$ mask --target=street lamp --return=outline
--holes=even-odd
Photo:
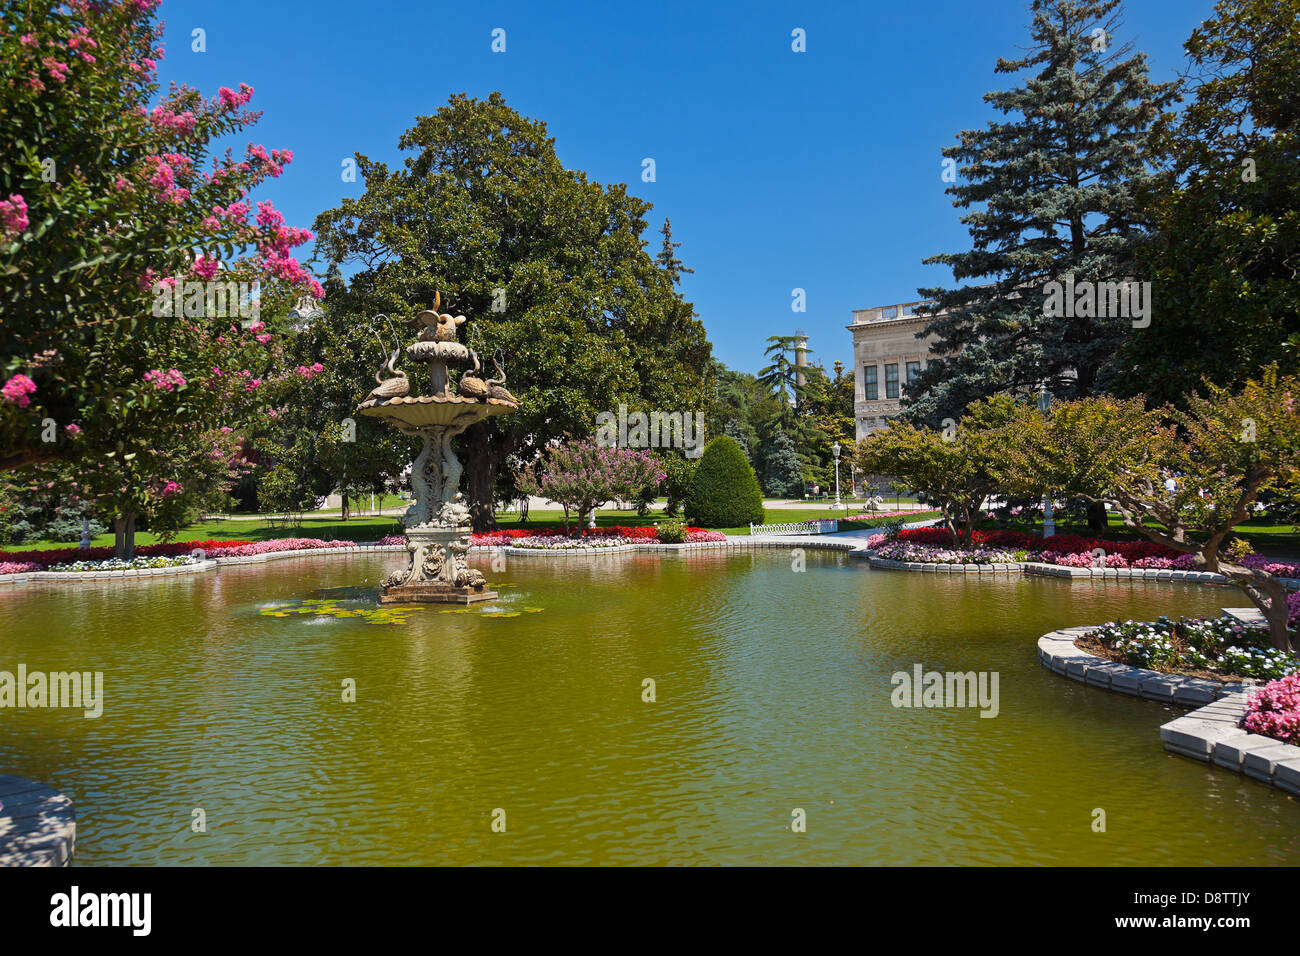
[[[832,510],[841,510],[845,507],[841,502],[840,497],[839,474],[840,458],[842,449],[838,442],[832,445],[832,450],[835,461],[835,483],[836,495],[835,502],[831,507]]]
[[[1055,533],[1055,525],[1053,517],[1051,495],[1049,490],[1044,499],[1044,513],[1043,538],[1053,537]],[[1045,389],[1040,394],[1038,402],[1040,410],[1046,415],[1050,408],[1051,396],[1049,390]]]

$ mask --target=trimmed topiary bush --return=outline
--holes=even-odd
[[[728,528],[763,522],[764,512],[761,493],[754,473],[737,441],[727,436],[720,436],[710,441],[694,470],[685,503],[685,513],[691,524],[706,528]]]

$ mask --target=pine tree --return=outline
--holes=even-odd
[[[942,154],[961,168],[961,178],[948,189],[974,241],[970,251],[935,255],[924,262],[950,266],[958,287],[919,290],[937,303],[925,332],[939,337],[935,350],[947,357],[930,365],[904,397],[907,419],[934,424],[949,416],[957,418],[969,402],[1000,392],[1031,393],[1045,387],[1060,398],[1087,395],[1105,388],[1112,358],[1133,319],[1123,317],[1047,317],[1045,285],[1073,275],[1075,283],[1120,281],[1133,276],[1136,251],[1145,237],[1135,191],[1151,178],[1145,164],[1151,152],[1151,124],[1174,97],[1176,84],[1151,84],[1145,55],[1111,43],[1121,25],[1118,0],[1033,0],[1030,48],[1023,58],[997,61],[997,74],[1033,73],[1014,89],[986,93],[985,100],[1008,118],[965,132]]]
[[[656,257],[656,263],[668,276],[674,285],[680,284],[682,274],[693,274],[694,270],[685,266],[680,258],[678,258],[675,251],[682,243],[673,241],[670,221],[667,217],[660,231],[663,236],[662,248]]]
[[[802,465],[796,452],[794,442],[784,431],[779,429],[774,432],[765,457],[764,480],[763,484],[768,495],[780,497],[796,497],[802,495],[803,489]]]

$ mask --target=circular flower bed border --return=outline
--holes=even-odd
[[[1107,660],[1076,646],[1075,637],[1096,630],[1096,626],[1064,628],[1041,637],[1037,643],[1040,662],[1055,673],[1092,686],[1163,703],[1199,708],[1160,727],[1160,735],[1166,751],[1235,771],[1300,797],[1300,747],[1242,729],[1251,685],[1160,673]]]

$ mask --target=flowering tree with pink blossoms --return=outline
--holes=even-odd
[[[587,440],[567,442],[547,449],[542,460],[516,475],[516,488],[523,493],[543,497],[559,503],[564,510],[567,530],[571,511],[580,518],[613,499],[633,496],[638,491],[663,481],[666,474],[654,457],[647,452],[608,447]]]
[[[188,453],[178,451],[170,467],[162,464],[173,444],[160,440],[160,429],[185,426],[187,439],[240,425],[238,409],[226,409],[218,421],[215,402],[194,400],[220,371],[249,382],[262,376],[257,365],[242,364],[248,342],[232,333],[229,310],[249,306],[251,282],[321,294],[319,286],[291,254],[311,233],[289,226],[269,202],[252,203],[248,191],[283,172],[292,152],[249,144],[242,157],[211,152],[212,141],[250,127],[260,116],[247,108],[254,91],[244,83],[209,98],[184,85],[161,92],[157,78],[161,31],[153,16],[158,0],[33,0],[7,5],[0,40],[0,266],[0,471],[45,462],[92,459],[77,470],[102,468],[105,449],[138,463],[157,450],[159,473],[181,472]],[[237,291],[214,313],[210,299],[186,295],[187,283],[218,281]]]

